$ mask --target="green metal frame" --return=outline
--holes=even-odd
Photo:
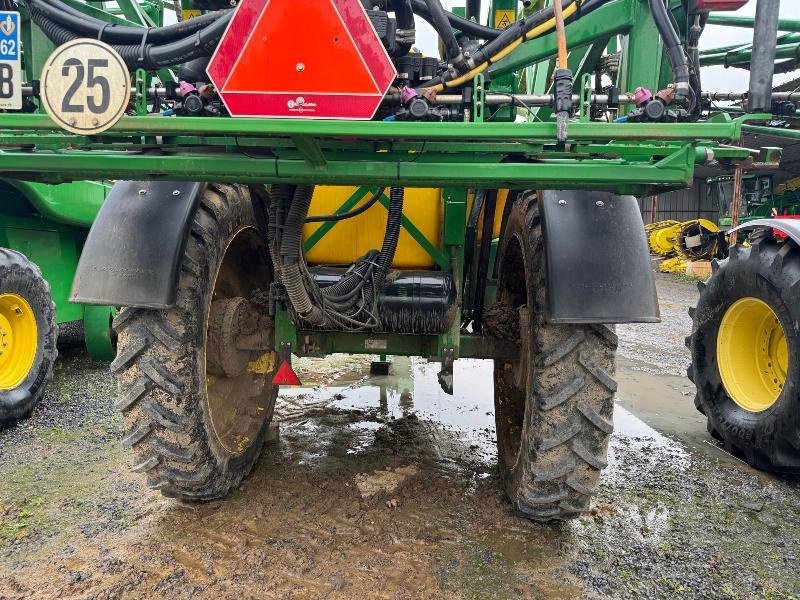
[[[339,207],[338,212],[350,210],[367,194],[390,185],[442,188],[444,215],[440,249],[428,242],[410,219],[404,217],[402,227],[433,257],[438,269],[453,272],[456,282],[469,282],[474,264],[465,275],[467,196],[469,189],[591,189],[641,196],[690,186],[696,165],[712,159],[731,164],[749,160],[752,151],[737,147],[743,129],[762,126],[771,116],[746,114],[734,119],[723,113],[705,122],[668,124],[591,122],[588,102],[591,80],[604,53],[622,50],[617,86],[627,92],[640,85],[658,91],[672,79],[646,0],[614,0],[567,26],[570,67],[575,74],[575,90],[582,98],[578,118],[570,123],[567,143],[556,143],[556,126],[547,107],[529,111],[534,122],[514,123],[518,111],[512,106],[489,110],[485,103],[487,94],[516,92],[522,87],[531,94],[549,91],[555,40],[554,33],[524,44],[475,81],[470,123],[371,122],[169,117],[146,116],[148,86],[175,79],[171,70],[135,74],[135,116],[124,116],[112,129],[90,137],[75,136],[59,129],[45,114],[0,114],[0,173],[24,180],[53,183],[84,179],[153,179],[264,184],[273,183],[355,185],[359,189]],[[277,342],[288,342],[297,354],[338,352],[470,356],[507,356],[513,349],[461,331],[459,317],[450,330],[439,336],[423,336],[297,331],[287,311],[278,309],[275,322]],[[119,0],[115,5],[68,0],[71,6],[112,23],[149,27],[162,23],[164,11],[174,8],[162,1]],[[37,28],[26,21],[24,39],[27,82],[33,81],[52,47]],[[60,207],[46,206],[82,225],[91,211],[69,202]],[[497,10],[517,10],[517,0],[491,0],[489,25]],[[306,243],[306,251],[315,245],[334,225],[322,224]],[[684,21],[681,0],[668,0],[679,24]],[[781,39],[781,50],[795,42],[791,32]],[[522,13],[549,4],[549,0],[537,0]],[[746,60],[746,49],[736,48],[737,60]],[[783,23],[783,29],[794,33],[796,25]],[[481,2],[470,1],[471,13]],[[486,296],[495,294],[491,284]]]
[[[110,307],[92,307],[68,302],[68,298],[81,250],[88,231],[110,187],[106,184],[85,181],[55,186],[16,180],[1,180],[0,185],[0,247],[19,251],[39,267],[45,280],[49,283],[58,323],[83,321],[85,342],[92,358],[96,360],[112,360],[114,353],[110,321],[113,311]]]

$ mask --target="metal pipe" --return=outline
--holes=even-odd
[[[770,110],[772,101],[771,97],[772,89],[780,4],[780,0],[757,0],[752,56],[750,72],[750,81],[748,101],[748,110],[753,112]]]
[[[755,25],[755,19],[751,17],[713,13],[708,16],[707,24],[712,25],[719,25],[733,27],[748,28],[752,29]],[[800,32],[800,20],[794,19],[778,19],[778,30],[783,31]]]

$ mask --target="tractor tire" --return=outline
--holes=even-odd
[[[132,448],[134,457],[133,471],[146,474],[149,487],[160,490],[164,496],[188,500],[207,500],[223,497],[251,471],[263,447],[277,394],[277,386],[270,385],[276,357],[272,349],[272,327],[264,300],[267,296],[272,276],[247,187],[211,184],[204,192],[194,213],[181,265],[175,307],[163,310],[125,308],[115,317],[114,325],[118,338],[118,351],[111,367],[118,377],[118,408],[124,416],[125,430],[123,444]],[[255,350],[236,347],[233,342],[254,329],[246,324],[254,318],[269,331],[268,347]]]
[[[495,360],[494,380],[499,469],[505,492],[516,511],[527,518],[539,521],[562,520],[574,517],[588,510],[606,462],[608,443],[613,430],[614,380],[617,337],[612,327],[604,325],[570,325],[548,323],[546,316],[547,269],[542,229],[536,195],[530,191],[522,194],[510,211],[499,252],[498,302],[508,307],[519,316],[520,358],[514,361]]]
[[[57,356],[56,346],[58,331],[55,315],[55,306],[50,293],[50,286],[44,279],[39,268],[19,252],[0,248],[0,426],[18,421],[28,417],[40,400],[53,376],[53,365]]]
[[[685,340],[693,358],[687,375],[696,385],[695,406],[706,416],[708,432],[724,444],[726,450],[760,470],[800,474],[800,333],[800,250],[791,240],[778,244],[771,236],[751,236],[751,247],[733,246],[727,259],[712,262],[713,273],[707,282],[699,285],[701,292],[696,309],[689,309],[693,320],[692,334]]]

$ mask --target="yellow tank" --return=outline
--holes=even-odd
[[[310,249],[306,251],[306,259],[309,264],[350,264],[362,256],[370,249],[380,249],[386,226],[387,211],[382,204],[377,203],[363,214],[353,218],[340,221]],[[443,211],[441,190],[430,188],[406,188],[404,213],[434,246],[441,249],[441,238]],[[435,264],[434,260],[408,233],[405,229],[401,229],[398,247],[393,264],[397,269],[432,269]],[[335,213],[356,191],[357,187],[318,186],[314,193],[309,216]],[[305,242],[323,223],[311,223],[304,226],[303,233]],[[356,206],[366,201],[371,194],[367,191],[364,198]]]
[[[363,214],[353,218],[340,221],[311,248],[306,251],[306,259],[309,264],[350,264],[362,256],[370,249],[380,249],[385,231],[387,212],[383,205],[377,203]],[[441,189],[427,188],[407,188],[404,201],[404,215],[411,220],[435,248],[442,249],[441,238],[443,209]],[[408,233],[405,229],[401,229],[398,247],[393,264],[394,269],[431,269],[435,267],[434,260]],[[313,197],[309,215],[333,214],[357,191],[357,187],[317,186]],[[503,213],[509,192],[506,188],[498,191],[493,237],[499,238]],[[304,226],[303,233],[304,243],[324,224],[312,223]],[[471,209],[475,195],[470,194],[467,200],[467,214]],[[371,192],[365,192],[364,196],[355,206],[359,206],[369,198]],[[482,215],[477,226],[478,238],[482,229]]]

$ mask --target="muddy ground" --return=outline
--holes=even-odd
[[[251,477],[225,501],[194,505],[164,499],[144,486],[144,478],[128,471],[129,452],[119,446],[120,420],[111,407],[115,386],[104,365],[91,364],[79,348],[62,350],[53,387],[31,420],[0,432],[0,598],[433,598],[800,598],[800,481],[760,474],[718,449],[705,432],[705,422],[692,406],[693,387],[682,375],[689,360],[682,341],[691,326],[685,309],[696,300],[695,283],[660,275],[658,281],[664,324],[620,327],[619,388],[613,451],[591,514],[563,525],[537,525],[514,516],[501,495],[495,465],[491,362],[458,361],[453,398],[438,391],[435,364],[397,359],[394,376],[369,379],[367,360],[336,357],[326,362],[304,361],[302,376],[309,386],[281,397],[278,412],[279,428]]]

